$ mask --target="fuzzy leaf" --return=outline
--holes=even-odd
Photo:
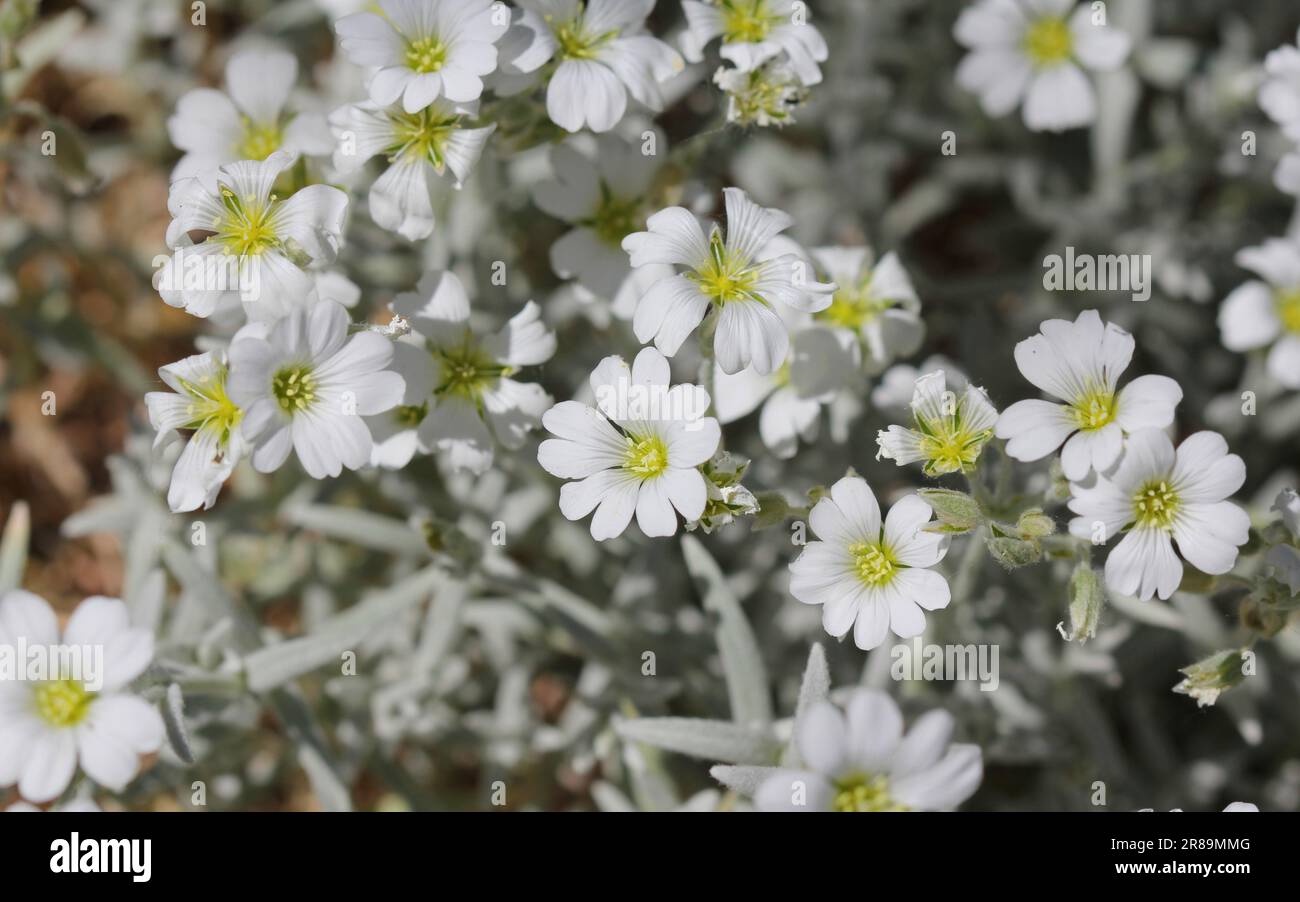
[[[737,764],[773,764],[780,751],[780,744],[767,728],[745,726],[725,721],[673,717],[620,720],[615,722],[615,732],[623,739],[706,760]]]

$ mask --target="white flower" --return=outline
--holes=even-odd
[[[229,351],[231,371],[228,387],[230,398],[245,411],[243,426],[246,440],[253,444],[252,463],[261,472],[273,472],[285,462],[291,451],[295,451],[305,471],[315,479],[338,476],[343,468],[358,469],[369,462],[373,440],[363,417],[380,413],[401,403],[404,387],[402,376],[386,370],[393,356],[392,341],[371,331],[348,336],[349,317],[342,305],[322,301],[305,311],[297,309],[270,327],[264,338],[248,332],[236,336]]]
[[[946,387],[946,374],[941,369],[916,379],[910,406],[916,428],[894,425],[877,433],[878,458],[893,459],[898,466],[924,460],[923,470],[929,477],[973,470],[984,447],[991,438],[998,414],[982,388],[967,384],[960,396]]]
[[[769,61],[755,69],[747,71],[735,68],[721,67],[715,73],[713,81],[727,96],[727,121],[740,126],[781,127],[794,123],[794,110],[806,100],[808,92],[792,68],[787,63]]]
[[[793,223],[786,213],[754,204],[738,187],[724,190],[727,214],[726,234],[715,223],[707,238],[697,217],[683,207],[670,207],[649,217],[646,231],[632,234],[622,241],[634,267],[665,264],[685,266],[689,271],[656,281],[640,298],[632,324],[639,342],[653,341],[661,352],[671,357],[711,309],[717,310],[713,345],[716,359],[726,373],[733,374],[751,365],[759,374],[769,374],[784,362],[789,344],[787,330],[775,308],[774,301],[808,313],[828,307],[835,285],[816,283],[807,261],[800,254],[789,252],[793,243],[776,238]]]
[[[377,225],[413,241],[426,238],[434,231],[433,192],[439,178],[450,172],[457,189],[470,175],[496,126],[469,127],[478,110],[477,103],[453,104],[439,98],[415,113],[407,113],[399,106],[382,107],[369,101],[342,107],[331,114],[330,125],[339,141],[332,162],[341,173],[353,172],[378,154],[388,163],[384,172],[372,185],[369,194],[369,213]]]
[[[804,86],[820,84],[822,74],[818,63],[826,61],[829,54],[825,40],[818,30],[806,21],[807,4],[796,6],[795,0],[682,0],[688,30],[683,39],[683,51],[689,61],[702,61],[704,48],[716,38],[722,38],[720,54],[743,71],[751,71],[770,60],[781,58],[787,61]]]
[[[925,625],[924,610],[943,609],[951,601],[947,580],[931,569],[946,556],[949,537],[924,531],[933,511],[918,495],[907,495],[891,508],[882,526],[880,507],[869,485],[861,478],[852,476],[839,479],[809,513],[809,524],[820,540],[810,542],[790,566],[790,591],[801,603],[823,605],[823,626],[830,635],[841,638],[853,627],[855,644],[865,651],[882,644],[890,630],[903,639],[921,634]]]
[[[457,104],[478,99],[483,90],[482,78],[497,69],[497,41],[504,35],[510,20],[504,6],[491,0],[379,0],[381,14],[363,12],[348,16],[334,23],[343,53],[356,64],[377,69],[369,83],[370,100],[383,108],[400,102],[406,113],[418,113],[440,97]]]
[[[1289,139],[1300,142],[1300,48],[1294,45],[1284,45],[1273,50],[1266,56],[1264,64],[1265,76],[1258,93],[1258,104],[1270,118],[1280,126]],[[1296,41],[1300,45],[1300,33]]]
[[[607,132],[623,119],[630,97],[655,112],[663,108],[662,84],[685,67],[679,53],[644,30],[645,21],[653,9],[656,0],[519,0],[522,12],[503,44],[503,71],[515,75],[535,72],[549,61],[554,63],[547,88],[547,111],[551,121],[570,132],[579,132],[585,125],[595,132]]]
[[[628,142],[614,135],[601,135],[595,142],[594,155],[585,153],[574,139],[554,147],[549,155],[554,178],[538,185],[533,192],[534,203],[544,211],[574,226],[550,247],[550,260],[554,272],[563,279],[575,278],[584,289],[597,297],[611,301],[619,292],[633,270],[621,243],[626,236],[644,228],[650,211],[647,195],[661,164],[658,155],[643,153],[643,142]]]
[[[153,706],[126,691],[129,684],[144,672],[153,657],[153,637],[148,631],[130,628],[127,607],[119,600],[95,596],[85,599],[73,612],[60,636],[57,615],[44,600],[27,591],[13,590],[0,597],[0,645],[15,647],[22,639],[29,651],[39,645],[49,650],[51,660],[82,661],[82,673],[60,672],[56,680],[0,680],[0,786],[17,785],[20,795],[32,802],[44,803],[58,797],[70,783],[79,764],[93,781],[116,792],[125,788],[139,770],[140,756],[160,749],[164,732],[161,716]],[[93,650],[102,648],[102,672],[92,675],[86,670],[99,655]],[[66,647],[67,654],[53,654],[60,647]]]
[[[227,393],[227,366],[220,356],[210,352],[189,357],[158,369],[159,375],[172,392],[149,392],[144,396],[151,424],[157,432],[155,448],[178,437],[177,430],[193,430],[174,468],[168,494],[168,504],[173,513],[212,507],[223,484],[244,452],[244,442],[240,427],[243,412],[230,399]]]
[[[421,448],[445,454],[452,468],[483,474],[492,464],[496,442],[513,451],[523,446],[528,432],[541,426],[541,416],[554,402],[541,386],[512,379],[521,367],[539,365],[553,357],[557,339],[541,319],[539,306],[530,302],[495,334],[480,338],[470,328],[470,304],[463,285],[454,272],[432,271],[424,275],[415,292],[398,295],[391,306],[394,312],[409,319],[415,332],[423,337],[432,366],[430,394],[426,395],[427,413],[418,417],[418,440]],[[407,406],[415,404],[414,396],[408,396]],[[416,410],[410,412],[413,420],[420,412]]]
[[[1023,100],[1023,120],[1030,129],[1056,131],[1087,125],[1096,119],[1096,92],[1082,68],[1104,72],[1118,68],[1128,56],[1131,42],[1127,34],[1095,20],[1094,3],[1084,3],[1075,10],[1075,0],[982,0],[962,12],[953,30],[957,41],[972,51],[961,62],[956,76],[959,86],[978,95],[985,112],[992,116],[1007,115]]]
[[[1052,453],[1064,443],[1061,453],[1062,471],[1068,480],[1082,481],[1092,469],[1100,473],[1114,466],[1124,451],[1125,437],[1140,428],[1164,428],[1173,422],[1175,408],[1182,398],[1182,389],[1169,377],[1149,375],[1136,378],[1117,394],[1118,380],[1129,364],[1136,346],[1132,335],[1113,323],[1103,323],[1096,310],[1082,311],[1073,323],[1065,320],[1047,320],[1040,325],[1040,333],[1016,344],[1016,365],[1027,380],[1064,404],[1043,400],[1023,400],[1008,407],[997,421],[996,436],[1008,440],[1007,454],[1020,461],[1036,461]]]
[[[924,338],[925,329],[920,317],[920,303],[910,279],[893,251],[874,263],[871,248],[826,247],[809,251],[821,272],[837,286],[831,304],[817,314],[817,319],[850,333],[861,343],[867,371],[872,374],[879,373],[895,359],[909,356],[918,350]]]
[[[1240,546],[1248,540],[1250,519],[1240,507],[1226,500],[1242,486],[1246,473],[1242,458],[1228,452],[1227,442],[1216,432],[1198,432],[1185,439],[1175,452],[1172,441],[1159,429],[1146,429],[1130,435],[1124,455],[1114,473],[1102,474],[1087,484],[1071,483],[1070,510],[1079,515],[1070,522],[1070,532],[1078,537],[1102,543],[1127,528],[1128,533],[1109,555],[1105,565],[1105,583],[1117,593],[1147,599],[1157,594],[1162,599],[1168,598],[1180,585],[1185,568],[1174,552],[1173,542],[1184,559],[1205,574],[1223,574],[1233,569]]]
[[[1300,245],[1289,239],[1270,239],[1261,246],[1240,250],[1235,259],[1238,265],[1259,275],[1262,279],[1251,280],[1236,288],[1224,301],[1217,317],[1223,346],[1237,353],[1269,347],[1266,364],[1269,374],[1287,389],[1300,389]]]
[[[826,811],[849,812],[944,811],[954,809],[976,792],[982,779],[982,753],[978,746],[951,742],[955,722],[949,713],[937,709],[920,716],[904,736],[904,720],[896,703],[881,690],[858,688],[848,693],[843,712],[828,700],[818,701],[797,721],[794,741],[804,769],[773,768],[754,794],[755,807],[765,811]]]
[[[749,368],[730,376],[715,364],[713,397],[719,421],[724,425],[740,419],[762,405],[758,431],[764,444],[777,458],[788,459],[795,455],[800,438],[811,444],[818,435],[821,408],[833,400],[838,392],[853,385],[857,367],[854,350],[832,331],[818,326],[809,326],[793,332],[787,361],[773,374],[762,375]]]
[[[606,357],[592,373],[590,382],[598,400],[599,410],[571,400],[559,403],[544,414],[543,424],[556,438],[543,441],[537,456],[542,467],[559,478],[576,480],[561,487],[559,508],[567,519],[578,520],[595,511],[590,532],[597,541],[621,536],[635,513],[640,530],[648,537],[671,536],[678,530],[677,512],[690,523],[703,515],[708,494],[705,479],[698,468],[716,452],[722,435],[716,418],[701,416],[710,402],[706,391],[689,383],[670,387],[670,367],[663,355],[652,348],[643,348],[630,368],[619,356]]]
[[[348,197],[340,190],[326,185],[311,185],[282,200],[272,192],[278,175],[294,161],[287,151],[277,151],[262,161],[240,161],[172,183],[167,204],[173,219],[167,230],[166,242],[175,252],[160,269],[157,285],[164,302],[200,317],[208,317],[225,305],[241,301],[251,320],[272,321],[315,298],[315,281],[307,266],[318,268],[332,263],[340,247]],[[192,232],[212,233],[198,245],[191,244]]]
[[[420,425],[426,420],[436,385],[435,363],[421,336],[410,336],[393,343],[393,358],[390,368],[404,379],[405,387],[401,404],[388,411],[365,418],[374,442],[371,453],[371,465],[392,469],[402,469],[419,453],[432,453],[419,436]]]
[[[334,143],[322,114],[289,108],[288,100],[297,78],[297,61],[292,54],[279,50],[248,50],[230,57],[225,70],[225,92],[205,87],[189,91],[180,98],[167,126],[173,145],[186,152],[173,171],[172,179],[191,177],[225,164],[242,160],[262,160],[281,148],[295,155],[324,155],[333,151]]]
[[[1256,804],[1252,803],[1236,801],[1231,803],[1222,810],[1225,812],[1258,812],[1259,808]]]

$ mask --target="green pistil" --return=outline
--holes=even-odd
[[[984,446],[994,434],[991,429],[973,431],[964,423],[960,405],[956,413],[932,419],[928,417],[916,416],[916,424],[922,436],[919,443],[920,450],[927,462],[923,469],[927,475],[936,476],[954,472],[968,472],[974,468]]]
[[[1300,288],[1279,292],[1275,295],[1275,299],[1278,316],[1285,330],[1292,333],[1300,334]]]
[[[238,256],[255,255],[280,245],[272,224],[273,211],[278,199],[273,194],[265,204],[255,197],[240,198],[228,186],[220,185],[221,199],[227,214],[214,224],[215,239],[225,245],[227,253]]]
[[[462,118],[459,114],[446,115],[439,112],[433,106],[413,114],[399,113],[392,116],[394,131],[394,142],[384,151],[391,162],[409,155],[419,159],[428,159],[440,175],[445,169],[445,149],[448,142],[459,126]]]
[[[399,426],[406,428],[415,428],[423,421],[428,412],[428,402],[417,405],[400,405],[394,411],[394,418]]]
[[[1071,405],[1071,410],[1078,428],[1085,431],[1091,431],[1100,429],[1114,421],[1117,409],[1117,402],[1114,393],[1101,388],[1090,388]]]
[[[850,545],[848,550],[852,558],[855,571],[864,584],[871,587],[880,587],[890,582],[898,568],[898,564],[889,548],[882,542],[861,542]]]
[[[1073,38],[1067,22],[1063,18],[1055,17],[1047,17],[1038,20],[1028,28],[1024,40],[1024,48],[1033,63],[1040,67],[1054,65],[1068,60],[1073,52]]]
[[[434,73],[440,71],[446,63],[448,55],[448,48],[437,36],[427,36],[407,43],[405,55],[405,61],[408,68],[420,74]]]
[[[781,22],[781,17],[773,15],[768,8],[766,0],[723,0],[721,11],[723,19],[723,43],[759,43],[766,39],[773,28]]]
[[[315,403],[317,396],[317,383],[311,367],[307,365],[293,365],[281,369],[273,376],[272,383],[273,394],[282,410],[291,415],[307,410]]]
[[[560,60],[593,60],[604,45],[618,37],[619,30],[615,29],[599,34],[593,34],[587,30],[584,23],[585,11],[585,4],[579,4],[575,17],[558,25],[553,24],[551,16],[544,17],[551,26],[557,45],[556,57]]]
[[[216,374],[204,374],[197,382],[181,380],[181,387],[191,399],[187,412],[189,417],[183,428],[199,431],[209,430],[218,432],[222,446],[227,443],[231,434],[241,421],[243,413],[226,394],[226,371],[223,366]]]
[[[584,224],[591,228],[603,243],[616,247],[621,246],[622,239],[642,228],[645,220],[639,199],[622,199],[615,196],[602,181],[601,188],[601,197],[595,212]]]
[[[1140,488],[1133,498],[1135,519],[1138,526],[1170,530],[1180,507],[1179,497],[1165,479],[1150,481]]]
[[[461,347],[433,352],[439,362],[443,381],[435,390],[435,394],[457,396],[477,404],[484,390],[488,388],[497,380],[514,372],[513,368],[501,364],[480,350],[468,337]]]
[[[896,801],[890,796],[888,779],[882,776],[855,775],[836,781],[835,785],[836,793],[833,800],[833,810],[839,812],[901,812],[909,810],[908,807]]]
[[[279,122],[264,124],[254,123],[246,117],[243,117],[244,132],[242,141],[237,149],[238,156],[242,159],[262,161],[279,148],[283,142],[283,132]]]
[[[627,437],[628,446],[624,466],[628,470],[644,479],[653,478],[664,472],[668,466],[668,451],[664,441],[657,436],[652,435],[641,439]]]
[[[728,302],[744,300],[763,300],[754,293],[758,280],[756,271],[749,268],[748,261],[735,259],[729,254],[721,233],[715,228],[709,240],[709,259],[702,269],[688,275],[697,282],[702,293],[720,306]]]
[[[40,719],[52,726],[62,728],[73,726],[82,721],[88,713],[94,696],[88,692],[80,681],[72,679],[62,679],[39,684],[34,690],[34,704],[35,710]]]

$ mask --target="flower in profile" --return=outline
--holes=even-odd
[[[369,212],[377,225],[413,241],[427,238],[435,229],[433,190],[440,179],[451,173],[453,186],[459,189],[475,167],[496,124],[474,127],[478,102],[454,104],[439,98],[415,113],[407,113],[398,105],[382,107],[370,101],[341,107],[330,116],[330,125],[339,141],[333,157],[334,167],[344,173],[355,171],[376,155],[382,157],[387,165],[382,175],[372,184],[369,194]]]
[[[341,190],[325,185],[310,185],[283,199],[272,193],[279,174],[293,163],[293,155],[281,149],[261,161],[240,161],[172,183],[167,204],[173,218],[165,239],[174,252],[159,270],[157,286],[164,302],[203,318],[240,301],[251,320],[272,321],[315,298],[316,282],[312,272],[333,262],[341,245],[347,197]],[[203,237],[201,243],[193,243],[195,233]]]
[[[725,189],[727,232],[715,223],[707,238],[696,216],[683,207],[672,207],[654,214],[647,222],[647,230],[629,235],[622,241],[634,268],[663,264],[682,266],[688,271],[655,281],[639,299],[632,325],[639,342],[651,341],[665,355],[672,356],[709,311],[717,311],[712,322],[714,357],[725,373],[733,374],[751,365],[760,374],[772,374],[785,360],[789,346],[788,332],[776,309],[777,303],[808,313],[828,307],[835,285],[817,283],[805,258],[790,241],[778,238],[793,222],[786,213],[754,204],[740,188]]]
[[[1058,131],[1087,125],[1096,119],[1096,93],[1083,69],[1101,72],[1117,69],[1127,57],[1132,43],[1128,35],[1105,24],[1105,11],[1096,4],[1084,3],[1076,8],[1075,0],[980,0],[959,15],[953,31],[958,42],[972,51],[960,63],[956,76],[959,86],[978,95],[983,108],[989,116],[1005,116],[1023,102],[1023,122],[1034,131]]]
[[[167,126],[173,145],[186,152],[173,171],[172,180],[188,177],[240,160],[261,161],[280,149],[298,155],[324,156],[335,148],[324,117],[316,112],[290,109],[289,98],[297,78],[297,61],[292,54],[276,49],[256,49],[233,54],[225,68],[225,92],[209,88],[192,89],[181,97]]]
[[[1240,250],[1235,259],[1238,265],[1260,276],[1236,288],[1224,301],[1217,317],[1223,346],[1236,353],[1268,348],[1266,367],[1270,375],[1286,388],[1300,389],[1300,244],[1290,239],[1270,239],[1260,246]]]
[[[1173,545],[1187,562],[1206,574],[1226,574],[1235,564],[1239,548],[1249,538],[1250,518],[1240,507],[1226,500],[1241,487],[1247,474],[1241,457],[1229,453],[1226,441],[1216,432],[1198,432],[1188,437],[1175,449],[1169,437],[1159,429],[1145,429],[1130,435],[1124,455],[1113,472],[1100,474],[1085,484],[1072,482],[1069,509],[1077,515],[1070,523],[1071,534],[1100,544],[1122,532],[1127,533],[1106,559],[1104,580],[1112,591],[1146,600],[1155,595],[1166,600],[1178,587],[1185,571]]]
[[[765,446],[779,459],[789,459],[795,456],[799,441],[814,442],[819,432],[821,410],[842,391],[853,386],[857,379],[857,360],[853,347],[829,329],[809,323],[791,326],[792,335],[789,354],[785,363],[772,374],[763,375],[750,368],[729,376],[715,363],[713,398],[719,421],[724,425],[741,419],[760,407],[759,434]]]
[[[642,348],[631,367],[617,355],[605,358],[592,373],[590,383],[597,400],[596,409],[575,401],[560,402],[543,416],[543,425],[556,437],[542,442],[537,453],[540,465],[552,475],[569,480],[560,490],[560,509],[566,518],[576,521],[595,511],[590,530],[598,542],[621,535],[635,514],[640,530],[648,537],[673,536],[678,529],[678,513],[688,522],[699,520],[705,511],[709,491],[699,467],[709,461],[718,447],[722,433],[716,419],[704,416],[710,401],[707,391],[692,384],[671,385],[669,361],[654,348]]]
[[[521,12],[503,43],[502,72],[516,76],[534,73],[550,62],[545,106],[552,122],[569,132],[578,132],[585,126],[598,133],[609,131],[623,119],[630,97],[654,112],[663,109],[662,84],[685,68],[681,55],[645,30],[645,22],[655,6],[654,0],[520,0]]]
[[[891,508],[882,525],[881,509],[869,485],[861,477],[849,476],[838,480],[810,512],[809,523],[819,540],[810,542],[791,565],[790,592],[802,603],[823,606],[823,626],[830,635],[840,638],[853,628],[855,645],[867,651],[881,644],[891,630],[902,639],[921,634],[925,626],[924,610],[943,609],[951,601],[947,580],[931,569],[948,553],[949,537],[925,531],[933,510],[917,495],[907,495]]]
[[[816,701],[796,723],[795,742],[801,768],[769,768],[753,796],[756,808],[766,811],[906,812],[953,810],[976,792],[983,778],[981,749],[973,744],[953,743],[954,719],[943,710],[931,710],[916,720],[905,734],[903,715],[891,697],[880,690],[857,688],[848,693],[843,709],[828,700]]]
[[[743,71],[751,71],[774,59],[785,61],[805,87],[821,83],[822,75],[819,65],[829,57],[828,47],[821,33],[807,21],[807,5],[790,0],[682,0],[688,30],[683,38],[683,52],[690,62],[702,61],[704,49],[714,40],[721,38],[720,55]]]
[[[743,127],[781,127],[795,123],[794,112],[807,99],[808,91],[791,67],[783,62],[770,61],[752,70],[722,67],[715,72],[714,82],[727,96],[727,122]]]
[[[159,750],[165,733],[160,713],[150,704],[128,691],[129,684],[143,673],[153,658],[153,637],[148,631],[130,627],[127,605],[119,600],[96,596],[85,599],[72,614],[60,636],[57,614],[42,598],[20,589],[0,595],[0,646],[48,649],[48,660],[60,669],[35,679],[0,679],[0,786],[17,785],[19,794],[31,802],[42,803],[58,798],[72,780],[78,765],[93,781],[113,791],[122,791],[140,769],[140,756]]]
[[[877,262],[870,247],[825,247],[811,250],[811,255],[822,275],[837,286],[830,305],[816,314],[816,319],[853,336],[856,344],[860,344],[866,371],[873,374],[881,372],[895,359],[907,357],[916,352],[924,339],[925,329],[920,316],[920,301],[909,277],[894,252],[888,253]]]
[[[542,414],[553,404],[551,397],[538,385],[513,379],[522,367],[540,365],[554,356],[557,338],[542,320],[540,308],[531,301],[492,336],[479,337],[470,328],[470,303],[462,282],[452,271],[430,271],[423,276],[415,292],[398,295],[391,306],[395,313],[409,319],[432,363],[431,392],[419,406],[412,396],[398,413],[416,421],[420,447],[444,454],[453,468],[479,474],[491,468],[497,442],[512,451],[522,447],[529,431],[540,427]]]
[[[611,133],[597,137],[594,156],[584,152],[574,139],[556,146],[549,153],[554,178],[539,184],[533,191],[534,202],[545,212],[573,226],[550,247],[551,267],[560,278],[575,279],[587,293],[606,300],[615,300],[633,272],[621,243],[626,236],[644,228],[651,209],[648,195],[662,164],[657,154],[660,136],[650,145],[645,142],[629,142]]]
[[[959,396],[947,388],[945,371],[939,370],[917,378],[910,406],[915,428],[893,425],[877,434],[878,458],[891,459],[899,466],[923,460],[923,473],[932,477],[956,472],[967,473],[974,469],[984,447],[992,437],[998,414],[982,388],[968,384]]]
[[[179,437],[179,430],[190,431],[190,436],[174,468],[168,493],[168,504],[173,513],[212,507],[223,484],[244,452],[244,442],[240,426],[243,412],[227,395],[227,365],[220,355],[209,352],[189,357],[158,369],[159,376],[171,391],[146,393],[145,398],[151,424],[157,433],[154,445],[158,447]]]
[[[1065,404],[1042,400],[1023,400],[1008,407],[997,421],[996,436],[1008,440],[1007,455],[1021,461],[1037,461],[1061,447],[1061,470],[1070,481],[1082,481],[1092,469],[1100,473],[1112,467],[1124,452],[1125,438],[1137,429],[1166,427],[1173,422],[1175,408],[1182,398],[1182,390],[1173,379],[1155,374],[1139,377],[1117,392],[1118,381],[1132,359],[1135,343],[1132,335],[1113,323],[1103,323],[1096,310],[1082,311],[1073,323],[1065,320],[1047,320],[1040,325],[1040,333],[1016,344],[1015,357],[1020,372],[1035,386]]]
[[[373,440],[364,418],[390,409],[401,403],[404,389],[403,377],[387,369],[393,357],[392,341],[372,331],[348,336],[349,320],[346,310],[338,303],[323,301],[305,310],[295,310],[266,329],[244,331],[233,340],[229,352],[231,371],[228,387],[230,398],[244,410],[243,427],[246,439],[253,445],[252,463],[261,473],[277,470],[294,451],[306,472],[315,479],[338,476],[344,467],[356,470],[369,462]]]
[[[503,5],[492,0],[378,0],[379,12],[360,12],[341,19],[334,24],[343,53],[356,64],[377,70],[369,80],[370,101],[383,108],[399,103],[406,113],[417,113],[441,97],[454,104],[477,100],[483,92],[483,77],[497,70],[498,52],[495,45],[509,26],[509,13]]]

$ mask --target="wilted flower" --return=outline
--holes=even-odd
[[[983,448],[992,437],[998,414],[982,388],[968,384],[959,396],[947,388],[945,373],[941,370],[918,377],[910,406],[916,428],[894,425],[877,433],[878,458],[892,459],[900,466],[923,460],[923,471],[931,477],[956,472],[970,472],[975,468]]]

